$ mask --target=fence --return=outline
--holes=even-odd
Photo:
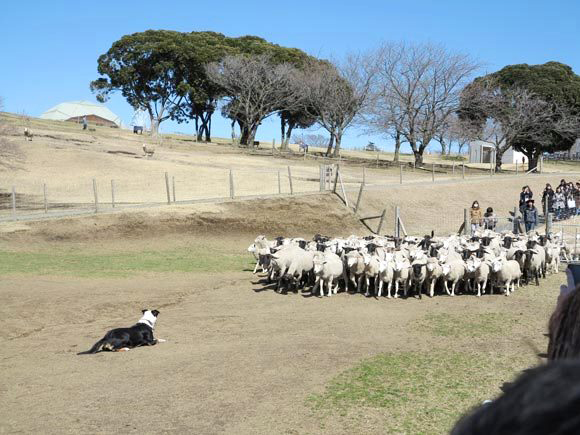
[[[322,166],[299,167],[289,166],[275,170],[267,169],[247,169],[223,170],[205,167],[194,168],[191,173],[181,173],[156,172],[140,178],[121,178],[103,179],[102,177],[70,180],[58,182],[38,182],[26,180],[17,180],[8,188],[0,189],[0,221],[40,218],[115,211],[122,208],[157,206],[172,204],[200,202],[211,202],[236,199],[317,193],[330,189],[332,175],[336,172],[332,166]]]

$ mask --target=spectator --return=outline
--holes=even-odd
[[[546,214],[553,212],[553,205],[554,193],[555,193],[550,183],[547,183],[542,196],[542,202],[544,215],[548,215]]]
[[[576,205],[576,213],[579,214],[580,214],[580,183],[577,182],[575,186],[574,193],[574,197]]]
[[[572,270],[570,267],[566,271],[568,284],[561,286],[557,306],[549,321],[549,327],[548,360],[551,361],[568,358],[576,358],[580,357],[580,286],[576,286]]]
[[[512,383],[505,387],[504,392],[498,399],[480,406],[460,419],[451,431],[451,435],[507,435],[580,434],[580,420],[578,410],[580,399],[580,360],[568,360],[555,362],[527,370]]]
[[[567,192],[566,197],[568,212],[568,217],[575,216],[577,207],[575,197],[576,199],[576,190],[573,183],[569,182],[567,188]]]
[[[86,116],[83,116],[82,121],[83,126],[83,130],[86,130],[88,126],[88,124]]]
[[[535,229],[538,219],[538,213],[537,209],[534,204],[534,200],[530,198],[527,202],[526,208],[524,209],[523,216],[526,232],[527,233]]]
[[[522,188],[522,192],[520,194],[520,198],[519,203],[520,211],[523,215],[523,211],[526,207],[527,201],[533,198],[533,193],[530,188],[527,185]]]
[[[563,218],[565,209],[565,197],[563,192],[562,191],[562,185],[558,186],[554,195],[553,201],[553,205],[556,219],[559,220]]]
[[[498,220],[494,212],[492,207],[488,207],[485,212],[483,220],[484,222],[484,227],[485,229],[494,230],[497,224]]]
[[[483,222],[483,214],[478,202],[479,201],[474,201],[471,208],[470,212],[471,232],[472,237],[478,229],[482,226]]]

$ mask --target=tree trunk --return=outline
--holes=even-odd
[[[249,139],[250,131],[249,127],[245,124],[240,123],[240,139],[239,144],[242,145],[248,146],[249,144]]]
[[[333,157],[337,158],[340,154],[340,150],[341,144],[342,133],[337,133],[335,139],[335,144],[334,148]]]
[[[395,150],[393,162],[399,162],[400,156],[401,136],[400,132],[398,131],[397,130],[395,137]]]
[[[525,153],[528,159],[528,171],[533,170],[531,169],[537,168],[538,165],[539,155],[538,153],[532,151],[531,153]],[[537,172],[537,171],[538,170],[534,171]]]
[[[280,116],[281,126],[281,144],[280,149],[282,150],[286,150],[285,137],[285,132],[286,122],[284,117],[282,116]]]
[[[496,148],[495,153],[495,171],[497,172],[501,172],[502,168],[502,159],[504,152]]]
[[[205,141],[207,142],[211,142],[211,129],[212,113],[208,112],[207,117],[207,121],[205,127]]]
[[[441,137],[440,141],[441,149],[441,155],[443,156],[448,155],[449,151],[447,145],[447,144]]]
[[[289,121],[288,126],[286,132],[286,136],[284,142],[284,143],[285,148],[288,148],[291,139],[291,135],[294,127],[295,127],[295,124],[290,122]]]
[[[248,132],[247,145],[250,147],[252,147],[254,142],[256,133],[257,133],[257,129],[259,124],[255,124],[248,128]]]
[[[331,132],[329,142],[327,147],[326,156],[329,157],[330,157],[334,144],[334,134],[332,133]]]
[[[414,155],[415,165],[417,167],[422,167],[423,165],[423,152],[419,150],[413,150]]]
[[[235,125],[236,121],[234,120],[232,120],[231,125],[231,133],[232,143],[234,143],[236,138],[235,131]]]

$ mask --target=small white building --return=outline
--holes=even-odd
[[[469,143],[469,163],[486,163],[495,162],[495,145],[491,143],[479,140]],[[524,159],[526,159],[525,155],[521,152],[513,150],[511,147],[502,154],[502,163],[508,164],[523,163]]]

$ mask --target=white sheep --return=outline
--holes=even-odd
[[[442,264],[443,277],[444,281],[444,287],[447,294],[451,296],[455,296],[455,290],[457,285],[459,281],[463,279],[466,271],[465,267],[465,263],[461,260],[455,260]],[[448,282],[451,282],[451,292],[448,286]]]
[[[369,297],[370,283],[371,277],[374,281],[375,289],[377,288],[377,281],[380,270],[380,261],[379,257],[375,255],[363,254],[363,261],[365,265],[364,273],[365,296]]]
[[[335,254],[327,251],[324,255],[315,257],[313,261],[314,265],[314,272],[316,276],[316,283],[311,294],[315,294],[318,286],[320,286],[320,297],[324,296],[324,286],[326,283],[328,290],[328,294],[329,298],[334,290],[335,295],[338,290],[338,280],[343,274],[343,270],[344,266],[342,260]],[[337,281],[336,286],[332,291],[332,285],[333,281]]]
[[[404,296],[407,296],[411,265],[408,259],[404,257],[395,257],[394,266],[394,275],[393,280],[395,284],[395,293],[394,297],[398,298],[399,285],[402,285],[403,287]]]
[[[26,140],[32,141],[33,137],[33,133],[28,128],[24,128],[24,136]]]
[[[365,270],[365,266],[362,254],[357,251],[352,251],[345,255],[346,262],[345,273],[348,269],[349,280],[355,287],[357,292],[360,292],[362,287],[364,270]],[[347,287],[348,290],[348,281],[346,281]]]
[[[467,261],[466,265],[467,271],[473,275],[474,284],[476,285],[477,289],[477,296],[480,297],[483,291],[485,295],[485,291],[489,277],[491,269],[490,262],[480,259],[476,257],[472,257]]]
[[[505,293],[507,297],[509,294],[515,290],[515,286],[519,287],[519,283],[521,276],[521,269],[519,263],[514,260],[508,260],[502,257],[497,257],[492,264],[492,269],[495,273],[497,282],[499,286],[505,286]]]
[[[443,271],[441,266],[437,258],[431,257],[427,260],[426,268],[427,272],[426,278],[429,288],[429,293],[430,297],[434,297],[434,291],[436,283],[443,275]]]
[[[377,293],[377,297],[381,297],[382,293],[383,284],[387,284],[387,297],[391,299],[391,291],[394,278],[394,268],[393,255],[389,253],[386,256],[385,260],[380,260],[379,266],[378,285]]]
[[[148,145],[144,143],[142,146],[144,152],[146,157],[148,158],[152,157],[155,152],[155,147],[152,145]]]

